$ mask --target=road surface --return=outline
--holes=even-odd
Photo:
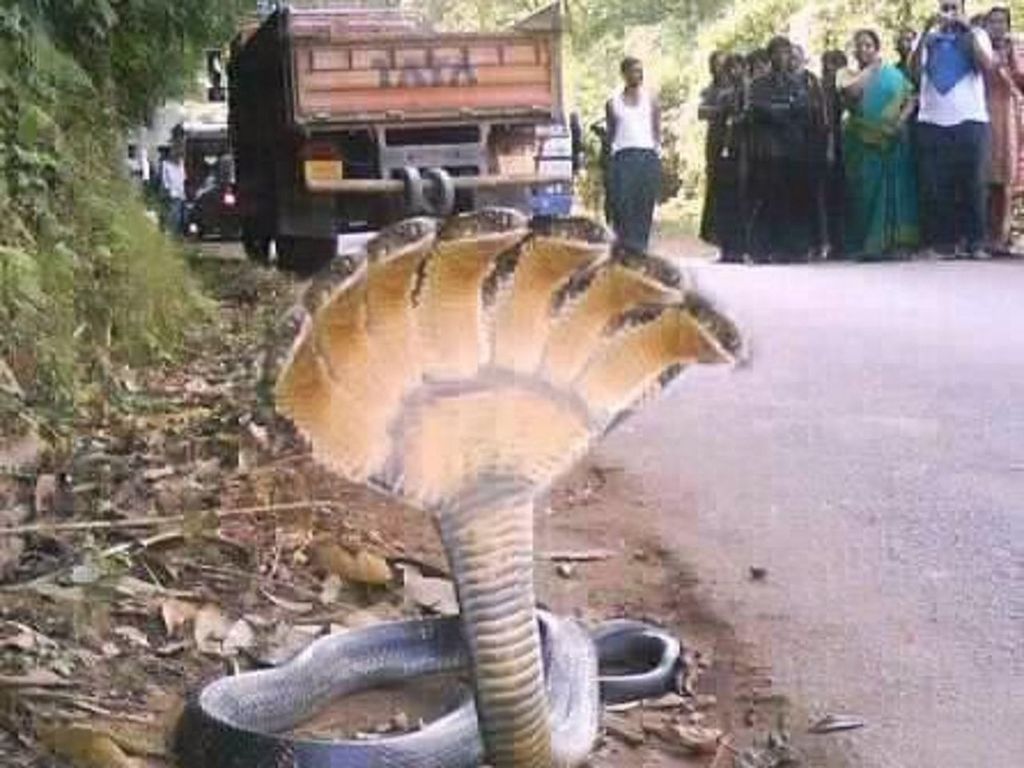
[[[750,267],[707,264],[695,267],[699,280],[741,321],[753,343],[754,363],[748,370],[689,373],[670,392],[609,438],[600,452],[625,467],[657,504],[650,523],[699,574],[709,603],[770,661],[775,687],[814,714],[851,713],[866,719],[868,727],[837,739],[858,766],[891,768],[1018,768],[1024,765],[1024,262],[956,263]],[[768,569],[765,581],[749,580],[752,564]]]

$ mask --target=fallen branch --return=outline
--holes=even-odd
[[[16,526],[0,527],[0,537],[26,534],[72,532],[157,527],[164,525],[183,525],[188,518],[198,515],[211,515],[220,519],[269,513],[293,511],[321,507],[336,509],[343,507],[339,503],[325,500],[311,500],[305,501],[237,508],[216,508],[209,510],[169,516],[125,518],[120,520],[107,520],[81,521],[62,523],[39,523]]]
[[[593,562],[607,560],[613,558],[617,553],[611,550],[586,550],[582,551],[560,551],[539,554],[539,559],[547,560],[553,562],[562,562],[566,563],[579,562]]]
[[[40,688],[71,687],[75,684],[47,670],[34,670],[27,674],[18,676],[0,675],[0,689],[7,688]]]

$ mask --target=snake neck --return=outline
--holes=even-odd
[[[549,768],[552,764],[551,740],[539,630],[536,619],[533,577],[533,500],[521,495],[503,501],[470,499],[444,510],[439,517],[439,528],[455,580],[462,621],[472,661],[478,720],[489,764],[496,768]]]

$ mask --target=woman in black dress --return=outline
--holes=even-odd
[[[750,183],[751,203],[750,226],[750,251],[756,262],[786,262],[806,260],[814,247],[818,228],[818,210],[814,172],[820,122],[815,97],[809,90],[807,78],[792,73],[792,51],[790,42],[785,37],[775,37],[769,44],[771,72],[756,79],[750,86]]]

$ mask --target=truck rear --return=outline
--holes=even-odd
[[[569,206],[572,175],[572,149],[563,109],[561,69],[561,18],[556,5],[501,33],[435,33],[417,19],[400,11],[281,9],[257,27],[244,30],[233,43],[229,71],[229,125],[235,158],[238,201],[246,250],[255,259],[266,259],[273,241],[282,266],[307,267],[334,255],[338,234],[373,231],[410,214],[444,215],[494,204],[515,206],[526,211],[563,212]]]

